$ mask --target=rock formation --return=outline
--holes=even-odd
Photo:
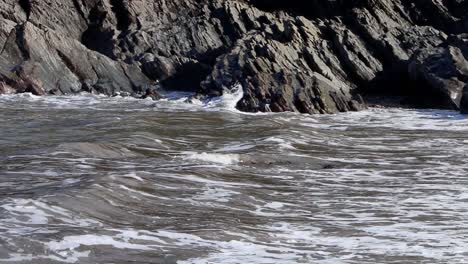
[[[41,95],[54,94],[72,94],[84,91],[109,95],[120,94],[157,97],[157,88],[191,90],[202,96],[217,96],[241,84],[244,90],[244,96],[237,107],[244,111],[295,111],[305,113],[331,113],[362,109],[365,104],[359,95],[406,96],[417,106],[458,109],[468,113],[467,64],[468,0],[462,0],[270,0],[0,0],[0,93],[30,92]]]

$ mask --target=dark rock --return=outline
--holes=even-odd
[[[241,86],[245,94],[237,107],[244,111],[294,111],[306,113],[329,113],[358,110],[365,107],[358,93],[411,97],[415,103],[426,102],[428,107],[459,109],[466,80],[464,73],[465,53],[462,35],[468,31],[468,5],[466,0],[393,0],[360,0],[356,1],[334,0],[140,0],[74,0],[70,1],[52,0],[0,0],[0,93],[31,92],[38,94],[71,94],[83,91],[110,95],[123,94],[138,94],[155,98],[160,97],[147,91],[156,91],[155,80],[165,89],[190,90],[206,96],[218,96]]]
[[[89,50],[77,41],[58,34],[47,29],[43,30],[27,22],[15,27],[10,33],[3,50],[0,54],[0,80],[8,80],[9,85],[19,92],[31,92],[38,95],[53,94],[71,94],[86,90],[93,90],[99,93],[111,95],[118,91],[125,91],[130,92],[150,82],[135,66],[128,65],[122,62],[114,61],[98,53]]]
[[[460,104],[461,113],[464,114],[468,114],[468,84],[464,86],[463,93],[462,98]]]
[[[412,58],[409,71],[413,79],[420,82],[425,89],[420,91],[422,93],[426,92],[432,94],[431,98],[435,99],[432,105],[439,108],[454,109],[459,110],[464,87],[468,81],[468,42],[464,42],[462,39],[452,38],[446,47],[427,48],[420,51]]]
[[[0,82],[0,94],[12,94],[16,93],[16,90],[5,82]]]
[[[156,89],[150,88],[149,89],[148,88],[142,98],[145,99],[149,98],[154,100],[158,100],[162,98],[162,97],[159,92]]]

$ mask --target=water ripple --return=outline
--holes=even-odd
[[[468,257],[468,182],[467,176],[468,118],[453,112],[431,110],[371,109],[363,112],[320,116],[290,114],[245,114],[234,111],[232,102],[217,101],[193,104],[187,102],[185,93],[161,102],[123,98],[110,98],[91,96],[61,97],[37,97],[29,95],[1,96],[0,104],[0,262],[15,263],[372,263],[465,263]]]

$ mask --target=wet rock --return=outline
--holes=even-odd
[[[19,92],[31,92],[38,95],[53,94],[71,94],[80,92],[84,90],[93,90],[99,93],[111,95],[118,91],[124,91],[131,92],[149,83],[149,79],[135,66],[112,60],[104,55],[89,50],[76,40],[62,36],[53,31],[46,29],[40,29],[31,23],[27,22],[17,26],[12,30],[0,55],[0,79],[7,83]]]
[[[71,1],[47,0],[40,1],[24,0],[18,1],[0,0],[0,81],[17,92],[33,92],[37,94],[70,94],[83,91],[112,95],[120,93],[145,94],[155,80],[165,89],[196,91],[202,95],[218,96],[241,84],[245,94],[237,107],[245,111],[294,111],[306,113],[330,113],[359,110],[365,107],[358,93],[384,95],[412,96],[416,102],[428,102],[428,107],[459,108],[464,80],[454,76],[457,71],[441,72],[451,59],[462,59],[456,53],[460,46],[449,42],[447,38],[468,32],[468,6],[464,0],[433,1],[379,0],[344,1],[328,0],[319,1],[297,0],[288,1],[270,0],[137,0],[93,0]],[[445,99],[428,101],[428,97]],[[425,90],[428,96],[420,96]]]
[[[161,94],[155,89],[149,88],[149,90],[148,88],[142,98],[145,99],[149,98],[154,100],[158,100],[162,98]]]
[[[0,94],[12,94],[16,93],[16,90],[12,87],[11,86],[4,82],[0,82]]]
[[[454,37],[453,39],[449,40],[446,47],[439,47],[424,49],[420,51],[412,58],[409,70],[411,76],[415,81],[419,81],[423,87],[422,93],[426,92],[432,95],[431,97],[438,100],[432,104],[437,107],[448,109],[460,109],[461,100],[463,95],[464,88],[468,82],[468,43],[461,38]]]
[[[346,80],[346,76],[335,55],[324,49],[318,51],[310,48],[321,42],[320,36],[322,32],[319,28],[302,18],[292,18],[285,16],[285,21],[276,21],[273,15],[268,15],[260,20],[269,21],[264,26],[259,23],[259,27],[265,27],[265,33],[257,34],[249,34],[237,42],[231,52],[219,57],[210,76],[203,82],[202,87],[205,93],[215,95],[229,90],[239,84],[243,87],[245,96],[238,104],[239,109],[245,111],[271,111],[275,112],[292,111],[304,113],[332,113],[356,110],[363,108],[362,102],[352,94],[352,84]],[[257,16],[266,15],[253,13],[250,19],[255,20]]]

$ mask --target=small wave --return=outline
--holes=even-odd
[[[211,153],[201,152],[203,153],[191,152],[185,152],[184,155],[184,159],[187,160],[195,160],[207,162],[216,163],[224,165],[230,165],[235,164],[240,162],[240,155],[236,154],[229,154]]]
[[[264,140],[266,142],[275,143],[277,144],[279,148],[284,149],[295,150],[296,148],[292,145],[291,141],[293,140],[286,140],[282,138],[276,137],[270,137]]]
[[[25,93],[9,95],[0,95],[0,103],[6,104],[10,107],[15,107],[19,102],[26,103],[30,109],[89,109],[101,111],[110,111],[108,110],[122,111],[122,106],[133,111],[145,109],[148,110],[184,110],[195,111],[203,110],[214,111],[225,110],[233,112],[239,112],[236,108],[237,103],[244,97],[243,88],[239,83],[230,89],[224,91],[222,96],[211,98],[202,99],[202,100],[194,98],[195,93],[160,90],[163,99],[158,101],[146,100],[125,96],[117,96],[111,97],[103,95],[96,95],[84,93],[75,95],[57,96],[37,96],[30,93]]]
[[[101,158],[110,158],[133,157],[138,157],[139,155],[124,147],[116,144],[107,144],[84,142],[79,142],[77,143],[64,143],[59,146],[61,150],[70,153],[77,155],[84,155],[88,157]]]
[[[219,97],[209,100],[207,104],[208,107],[213,107],[213,106],[222,108],[233,111],[238,111],[236,107],[239,101],[243,98],[244,94],[242,85],[238,84],[234,85],[230,90],[224,90],[223,95]]]

